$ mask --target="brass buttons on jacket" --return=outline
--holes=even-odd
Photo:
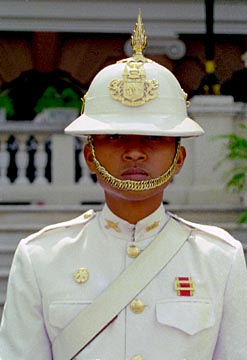
[[[144,359],[141,355],[137,355],[133,357],[132,356],[131,360],[144,360]]]
[[[136,314],[142,313],[144,309],[145,305],[143,301],[139,299],[135,299],[131,302],[130,307],[131,311]]]
[[[129,257],[134,258],[135,258],[140,254],[140,250],[138,246],[134,244],[130,244],[127,249],[127,253]]]
[[[89,210],[83,214],[84,219],[89,219],[91,217],[93,217],[91,216],[95,213],[94,212],[93,210]]]
[[[82,268],[77,269],[74,273],[73,275],[74,279],[77,283],[84,283],[88,280],[89,276],[89,274],[88,270],[82,267]]]

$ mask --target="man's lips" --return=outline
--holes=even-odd
[[[121,176],[125,180],[133,180],[138,181],[147,179],[149,177],[147,172],[143,169],[142,168],[132,167],[134,168],[129,168],[124,171]]]

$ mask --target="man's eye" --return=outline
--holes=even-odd
[[[112,141],[117,140],[118,140],[122,139],[122,135],[118,134],[112,134],[108,136],[109,141],[110,140],[114,140]]]
[[[148,140],[155,141],[159,141],[161,138],[161,136],[150,135],[149,137],[148,135]]]

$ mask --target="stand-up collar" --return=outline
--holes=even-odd
[[[161,204],[157,210],[150,215],[145,218],[141,220],[135,225],[131,224],[117,216],[111,211],[107,205],[105,205],[101,213],[100,218],[100,222],[102,227],[104,231],[112,236],[128,240],[129,241],[140,241],[149,238],[158,234],[168,221],[169,217],[165,210],[164,206]]]

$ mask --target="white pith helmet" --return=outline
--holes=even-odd
[[[205,132],[198,124],[187,116],[186,96],[176,78],[167,68],[144,57],[142,53],[146,46],[146,37],[140,14],[139,12],[138,19],[134,33],[132,37],[132,45],[134,53],[132,57],[106,67],[98,73],[92,82],[86,95],[83,112],[79,117],[66,127],[65,132],[75,136],[84,136],[98,134],[119,134],[142,135],[152,135],[182,137],[192,137],[201,135]]]

